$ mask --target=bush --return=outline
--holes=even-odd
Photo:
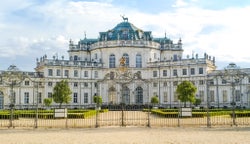
[[[0,114],[0,119],[10,119],[11,117],[11,115],[9,114]],[[19,115],[15,114],[13,115],[13,119],[19,119]]]
[[[77,119],[84,119],[85,117],[84,118],[84,113],[68,113],[67,116],[68,118]]]
[[[248,111],[243,112],[245,111],[241,112],[237,112],[236,111],[235,116],[239,118],[242,117],[250,117],[250,112]],[[230,116],[233,117],[232,113],[230,113]]]

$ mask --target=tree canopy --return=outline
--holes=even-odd
[[[151,99],[151,103],[154,104],[158,104],[159,102],[159,100],[157,96],[153,96]]]
[[[193,84],[192,82],[188,81],[184,81],[178,85],[176,90],[177,96],[178,94],[178,99],[182,102],[184,102],[184,107],[186,107],[186,102],[189,102],[194,103],[195,101],[195,94],[197,90],[197,89]]]
[[[94,103],[95,103],[99,106],[102,102],[102,97],[100,96],[94,96],[93,100],[94,98]]]
[[[70,89],[67,81],[65,80],[61,80],[63,81],[58,82],[55,86],[53,90],[53,96],[52,94],[54,102],[61,104],[58,106],[61,108],[62,103],[69,103],[71,100],[71,95],[72,93]]]
[[[45,98],[43,101],[45,105],[45,106],[49,107],[52,103],[52,99],[50,98]]]

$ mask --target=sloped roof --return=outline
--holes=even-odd
[[[147,38],[148,40],[151,39],[151,32],[145,32],[142,30],[138,28],[131,23],[127,21],[124,21],[118,24],[112,29],[105,32],[101,32],[99,33],[100,35],[99,39],[100,41],[113,40],[135,40]]]

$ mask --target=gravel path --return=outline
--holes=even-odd
[[[250,127],[244,128],[237,127],[221,128],[186,128],[182,127],[178,128],[155,128],[121,127],[109,128],[101,128],[69,129],[0,129],[0,143],[3,144],[82,144],[80,143],[89,144],[250,144]]]

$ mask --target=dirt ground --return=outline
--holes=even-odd
[[[0,129],[0,143],[3,144],[84,144],[149,144],[250,144],[250,127],[239,127],[217,128],[187,128],[183,127],[177,128],[160,128],[120,127],[110,127],[106,128],[96,128],[74,129]]]

